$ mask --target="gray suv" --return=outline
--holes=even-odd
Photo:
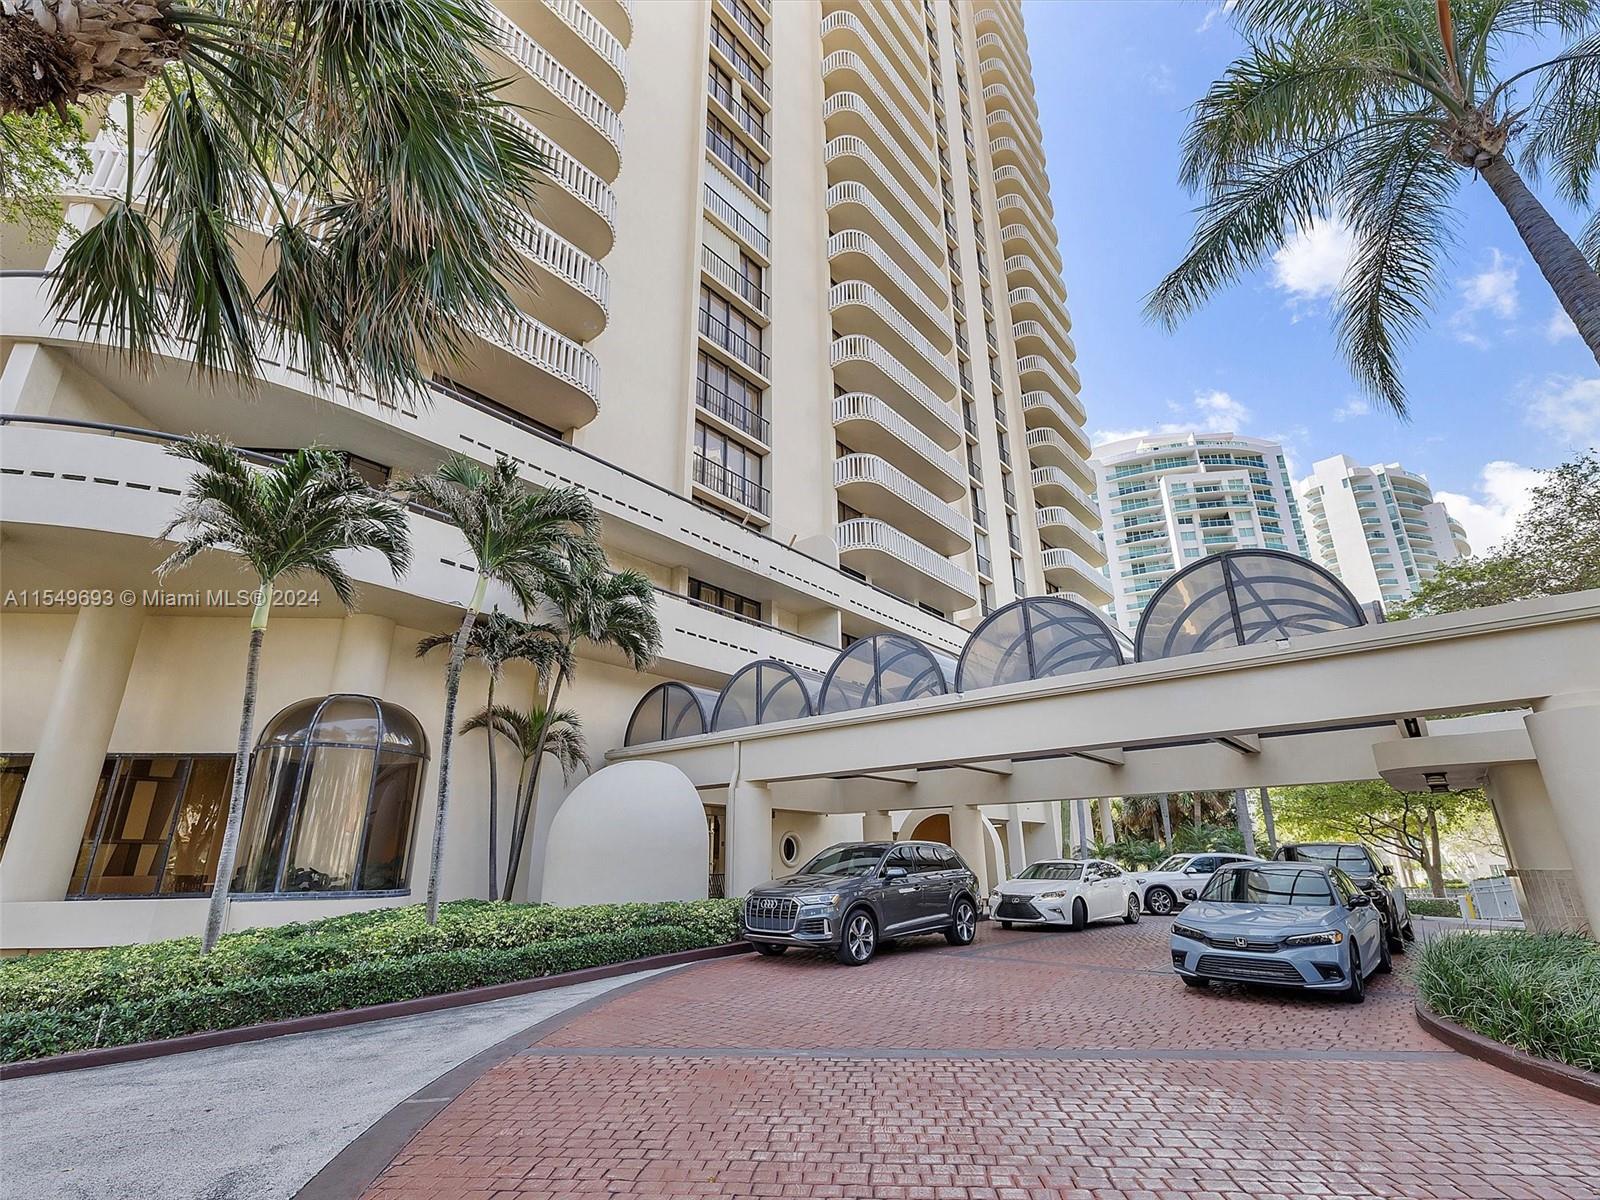
[[[842,964],[858,966],[869,961],[882,941],[903,936],[942,932],[951,945],[968,945],[974,940],[979,911],[977,878],[952,847],[935,842],[850,842],[824,849],[793,876],[753,888],[744,901],[741,934],[761,955],[776,956],[792,945],[832,951]]]

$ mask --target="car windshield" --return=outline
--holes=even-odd
[[[1330,844],[1297,845],[1294,852],[1296,861],[1312,862],[1340,868],[1353,875],[1371,875],[1376,871],[1366,850],[1362,847]]]
[[[1074,862],[1068,863],[1037,863],[1028,867],[1017,876],[1019,880],[1073,881],[1082,877],[1082,864]]]
[[[883,856],[890,848],[889,844],[873,843],[836,846],[823,851],[802,867],[798,874],[807,875],[840,876],[863,876],[875,870]]]
[[[1192,856],[1184,855],[1169,857],[1154,869],[1159,872],[1181,872]]]
[[[1335,902],[1327,876],[1320,870],[1235,868],[1217,871],[1201,894],[1201,901],[1217,903],[1283,906],[1311,906],[1332,907]]]

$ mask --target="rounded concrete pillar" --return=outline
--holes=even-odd
[[[729,789],[726,812],[727,880],[725,890],[729,897],[742,897],[753,888],[772,879],[772,798],[770,788],[764,784],[735,780]]]
[[[1585,869],[1575,872],[1574,879],[1590,932],[1600,932],[1600,871],[1592,868],[1600,858],[1600,691],[1552,697],[1536,704],[1525,722],[1556,823],[1573,864],[1583,863]]]
[[[1533,762],[1503,763],[1489,769],[1486,789],[1504,840],[1510,865],[1509,875],[1528,929],[1540,932],[1581,930],[1586,919],[1575,881],[1573,863],[1554,814],[1539,766]]]
[[[986,824],[977,805],[964,804],[953,806],[950,816],[951,844],[978,877],[980,891],[987,896],[991,887],[988,859],[991,850],[990,839],[993,830],[986,830]]]
[[[869,810],[863,813],[863,841],[893,841],[893,831],[891,813],[885,810]]]
[[[382,696],[386,686],[396,624],[392,619],[369,613],[350,613],[343,618],[332,673],[330,691],[376,696]]]
[[[1110,844],[1116,841],[1111,798],[1101,797],[1098,802],[1100,842]]]
[[[7,853],[0,867],[0,901],[55,901],[64,899],[122,702],[143,622],[143,610],[135,605],[80,608],[74,624],[10,832]]]

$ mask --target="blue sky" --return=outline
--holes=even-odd
[[[1241,47],[1216,0],[1025,0],[1026,21],[1091,436],[1170,426],[1224,428],[1285,441],[1301,476],[1315,459],[1343,452],[1363,462],[1397,461],[1426,473],[1482,550],[1507,530],[1535,469],[1554,466],[1578,447],[1600,441],[1600,368],[1574,332],[1559,319],[1554,297],[1485,183],[1471,179],[1460,192],[1460,238],[1432,327],[1415,341],[1404,359],[1413,417],[1406,423],[1364,404],[1338,353],[1327,312],[1327,293],[1340,276],[1342,247],[1336,227],[1297,244],[1261,273],[1226,291],[1172,335],[1143,321],[1142,298],[1181,257],[1191,228],[1193,200],[1175,181],[1187,109]],[[1582,223],[1541,193],[1570,232]]]

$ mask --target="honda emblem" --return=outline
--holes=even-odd
[[[1234,943],[1237,948],[1243,948],[1247,946],[1248,942],[1246,937],[1242,936],[1236,936],[1234,939]]]

